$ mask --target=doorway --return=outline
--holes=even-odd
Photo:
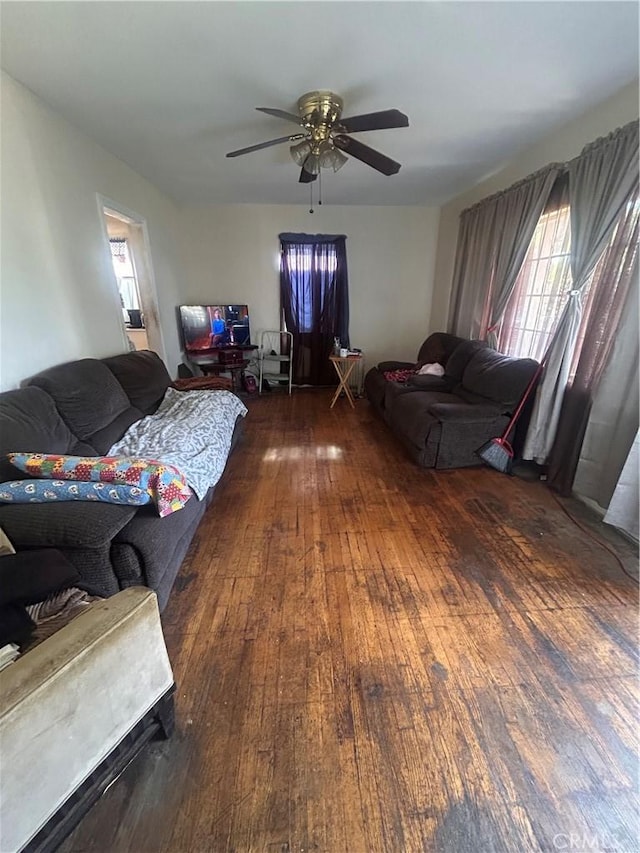
[[[164,360],[164,345],[159,322],[159,314],[145,220],[129,211],[99,195],[98,200],[113,268],[124,333],[129,347],[136,350],[150,350],[156,353]]]

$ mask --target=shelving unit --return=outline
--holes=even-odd
[[[259,354],[259,393],[262,393],[263,379],[275,381],[279,383],[288,383],[288,393],[291,394],[292,384],[293,350],[293,336],[291,332],[271,331],[264,331],[261,335],[261,340]]]

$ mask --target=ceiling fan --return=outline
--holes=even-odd
[[[354,157],[385,175],[391,175],[399,172],[400,164],[348,135],[352,133],[374,130],[405,127],[409,125],[408,117],[397,109],[393,109],[342,118],[343,100],[333,92],[322,90],[303,94],[298,101],[298,115],[277,109],[256,107],[258,111],[299,125],[304,131],[268,141],[227,153],[226,157],[236,157],[265,148],[287,142],[294,142],[290,149],[291,156],[301,168],[299,183],[309,183],[316,180],[321,168],[331,168],[337,172],[348,159],[342,152]]]

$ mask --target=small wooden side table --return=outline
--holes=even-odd
[[[330,408],[332,408],[343,390],[352,408],[355,408],[353,395],[347,383],[354,368],[362,358],[361,354],[359,355],[351,355],[344,357],[333,355],[328,356],[333,364],[339,379],[339,384],[333,397]]]

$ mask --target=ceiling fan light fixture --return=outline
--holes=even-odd
[[[311,153],[312,149],[311,141],[307,140],[304,140],[290,147],[290,152],[292,159],[296,162],[298,166],[302,166]]]
[[[336,172],[347,162],[348,158],[332,145],[324,148],[320,155],[319,160],[320,166],[323,168],[332,169]]]
[[[313,175],[318,175],[320,171],[320,156],[316,153],[310,153],[304,161],[302,165],[304,169],[308,174]]]
[[[350,134],[374,130],[409,127],[409,119],[405,114],[394,108],[360,115],[342,116],[343,102],[339,96],[329,90],[319,90],[307,93],[298,99],[298,115],[279,109],[263,107],[255,108],[261,112],[297,125],[297,133],[253,145],[227,153],[227,157],[233,158],[286,142],[293,143],[290,147],[290,156],[301,169],[298,183],[312,183],[319,177],[322,169],[330,169],[336,172],[352,157],[386,176],[395,175],[401,169],[401,164],[361,142]]]

